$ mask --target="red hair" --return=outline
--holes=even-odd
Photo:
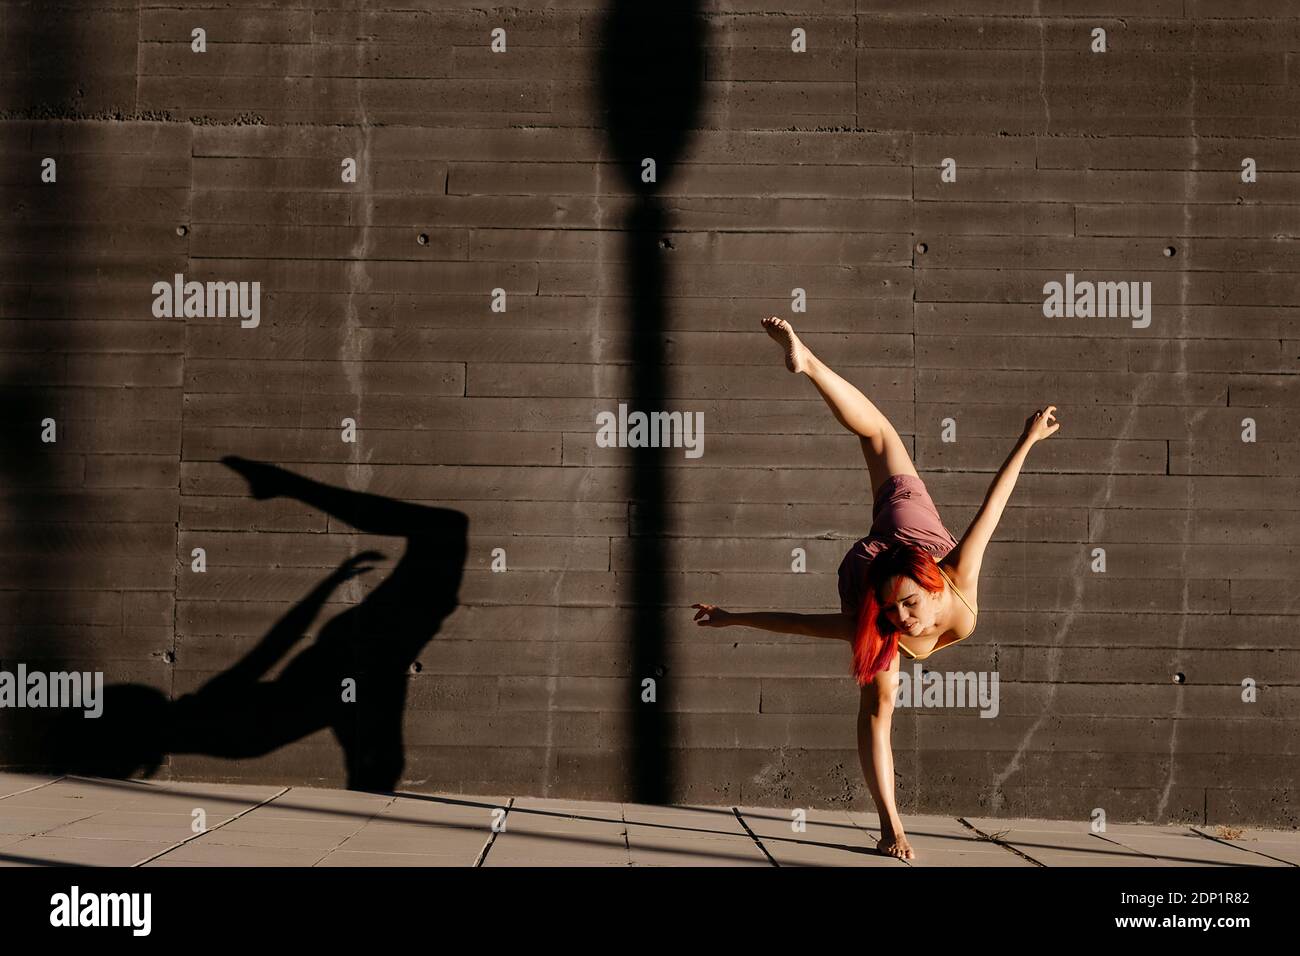
[[[931,594],[941,594],[946,586],[935,559],[929,552],[919,547],[898,541],[878,554],[867,567],[865,593],[858,617],[853,649],[853,672],[859,686],[867,685],[878,672],[890,666],[897,651],[898,633],[883,615],[884,606],[877,593],[894,577],[909,577]],[[897,586],[887,602],[892,604],[897,598]]]

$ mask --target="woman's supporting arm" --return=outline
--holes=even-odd
[[[856,617],[840,613],[816,614],[759,611],[753,612],[729,612],[712,605],[697,604],[692,606],[700,609],[695,619],[701,626],[745,626],[775,632],[852,641],[855,634]]]
[[[891,737],[892,716],[896,705],[899,663],[896,655],[889,667],[877,673],[873,681],[860,690],[860,707],[857,722],[857,739],[860,764],[878,814],[882,833],[881,843],[887,846],[892,840],[906,839],[895,796],[895,776]],[[914,852],[909,848],[890,854],[910,859],[914,857]]]

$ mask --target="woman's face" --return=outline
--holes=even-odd
[[[882,598],[885,616],[902,635],[916,635],[933,626],[936,618],[937,604],[936,598],[908,577],[901,576],[893,578],[885,585],[884,595],[895,594],[895,600],[889,604]]]

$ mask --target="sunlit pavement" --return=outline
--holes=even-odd
[[[877,853],[878,821],[873,812],[807,810],[803,822],[792,808],[709,806],[670,807],[494,795],[379,794],[309,788],[185,782],[149,782],[0,773],[0,865],[167,866],[946,866],[1300,866],[1300,832],[1210,826],[1108,824],[1104,833],[1092,834],[1088,822],[903,815],[916,859],[905,862]]]

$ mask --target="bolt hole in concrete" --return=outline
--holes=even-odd
[[[927,243],[921,242],[916,244],[916,251],[921,254],[925,254],[928,250]]]
[[[1165,247],[1164,253],[1166,257],[1172,257],[1177,254],[1177,250],[1175,246],[1171,245]]]
[[[428,235],[424,233],[420,233],[417,237],[417,242],[421,245],[427,245],[429,241]]]
[[[422,664],[417,661],[411,663],[409,667],[409,672],[413,674],[418,673],[422,670]]]
[[[1182,672],[1174,673],[1173,682],[1179,684],[1183,684],[1186,680],[1185,676]]]
[[[176,227],[176,234],[181,237],[186,236],[188,232],[188,227],[185,225],[180,225]]]

